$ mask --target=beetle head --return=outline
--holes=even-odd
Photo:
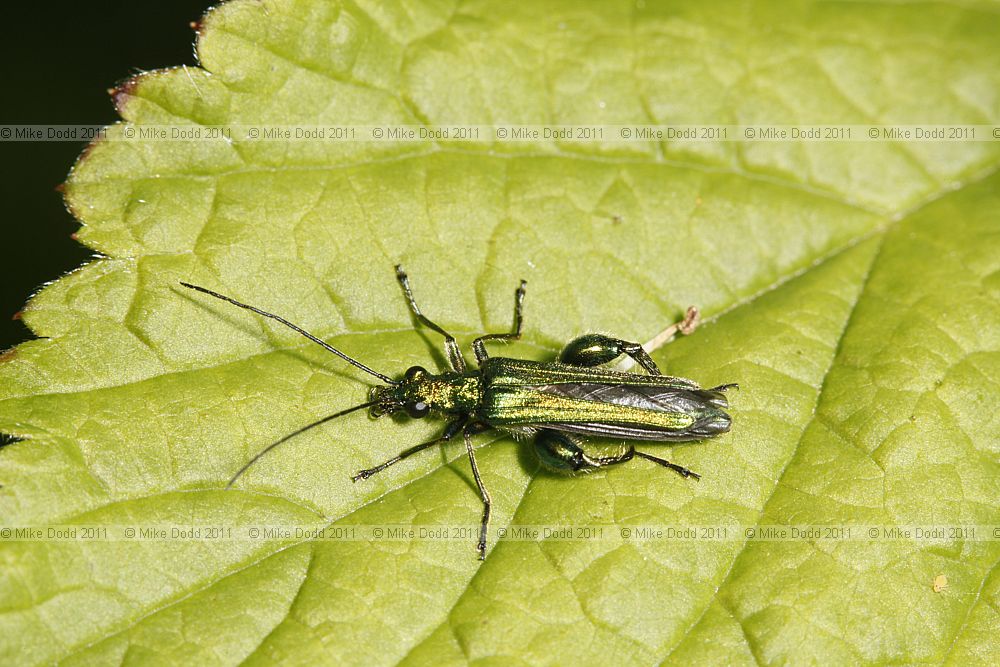
[[[413,366],[406,371],[403,378],[398,384],[372,387],[369,396],[369,400],[374,402],[369,411],[372,418],[403,411],[412,418],[421,418],[427,416],[431,409],[428,395],[430,374],[427,370],[419,366]]]

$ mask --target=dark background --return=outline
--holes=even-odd
[[[73,9],[41,3],[13,3],[4,9],[6,30],[0,44],[0,77],[4,91],[0,112],[0,124],[111,124],[118,119],[106,90],[138,71],[197,63],[192,49],[195,35],[189,23],[198,20],[213,0],[117,1],[65,4]],[[65,208],[55,187],[62,182],[85,144],[73,142],[48,142],[28,143],[0,142],[0,201],[5,213],[0,218],[0,247],[4,254],[0,279],[0,351],[33,337],[27,327],[11,318],[43,283],[53,280],[89,260],[93,253],[69,237],[80,226]]]

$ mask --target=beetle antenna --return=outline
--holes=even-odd
[[[370,401],[346,409],[322,418],[296,430],[264,448],[258,453],[237,472],[229,481],[226,486],[227,490],[231,488],[238,478],[244,474],[249,468],[266,454],[283,443],[315,427],[323,424],[337,418],[374,405],[379,401]]]
[[[385,375],[374,370],[330,345],[314,335],[281,317],[203,287],[180,281],[181,286],[204,293],[242,308],[279,322],[328,350],[363,371],[389,384],[395,385],[400,383]]]

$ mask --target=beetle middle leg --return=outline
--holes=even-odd
[[[592,456],[587,454],[581,446],[586,441],[581,437],[574,434],[542,429],[537,435],[534,442],[536,452],[541,463],[550,470],[563,473],[586,472],[609,466],[627,462],[636,457],[650,461],[674,471],[686,478],[691,477],[700,480],[700,475],[688,469],[663,459],[635,450],[634,446],[630,446],[620,454],[612,456]]]
[[[526,281],[521,280],[520,284],[515,293],[515,307],[513,328],[511,333],[503,334],[488,334],[475,339],[472,344],[477,360],[480,365],[489,357],[484,343],[489,340],[506,341],[517,340],[521,338],[522,326],[522,316],[523,304],[526,288]]]
[[[463,430],[465,443],[471,466],[472,472],[482,499],[484,509],[481,521],[480,532],[477,548],[480,560],[485,560],[487,530],[491,513],[491,498],[482,481],[478,468],[475,457],[474,449],[472,445],[471,435],[478,431],[475,424]]]
[[[445,349],[453,369],[459,372],[465,372],[467,365],[455,338],[450,334],[423,314],[416,302],[409,284],[408,277],[401,265],[396,265],[395,269],[397,278],[403,290],[413,315],[425,326],[444,336],[445,340]]]

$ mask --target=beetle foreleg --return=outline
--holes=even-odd
[[[454,435],[458,433],[467,422],[467,417],[461,417],[449,423],[441,436],[433,440],[413,446],[403,451],[396,456],[373,468],[362,470],[352,477],[352,481],[356,482],[370,477],[407,458],[434,445],[449,441]]]
[[[414,316],[424,325],[445,337],[445,349],[453,369],[459,372],[466,372],[466,363],[455,338],[450,334],[425,316],[421,311],[415,300],[410,287],[408,277],[401,265],[396,265],[396,271],[397,279],[403,290],[409,306]]]

